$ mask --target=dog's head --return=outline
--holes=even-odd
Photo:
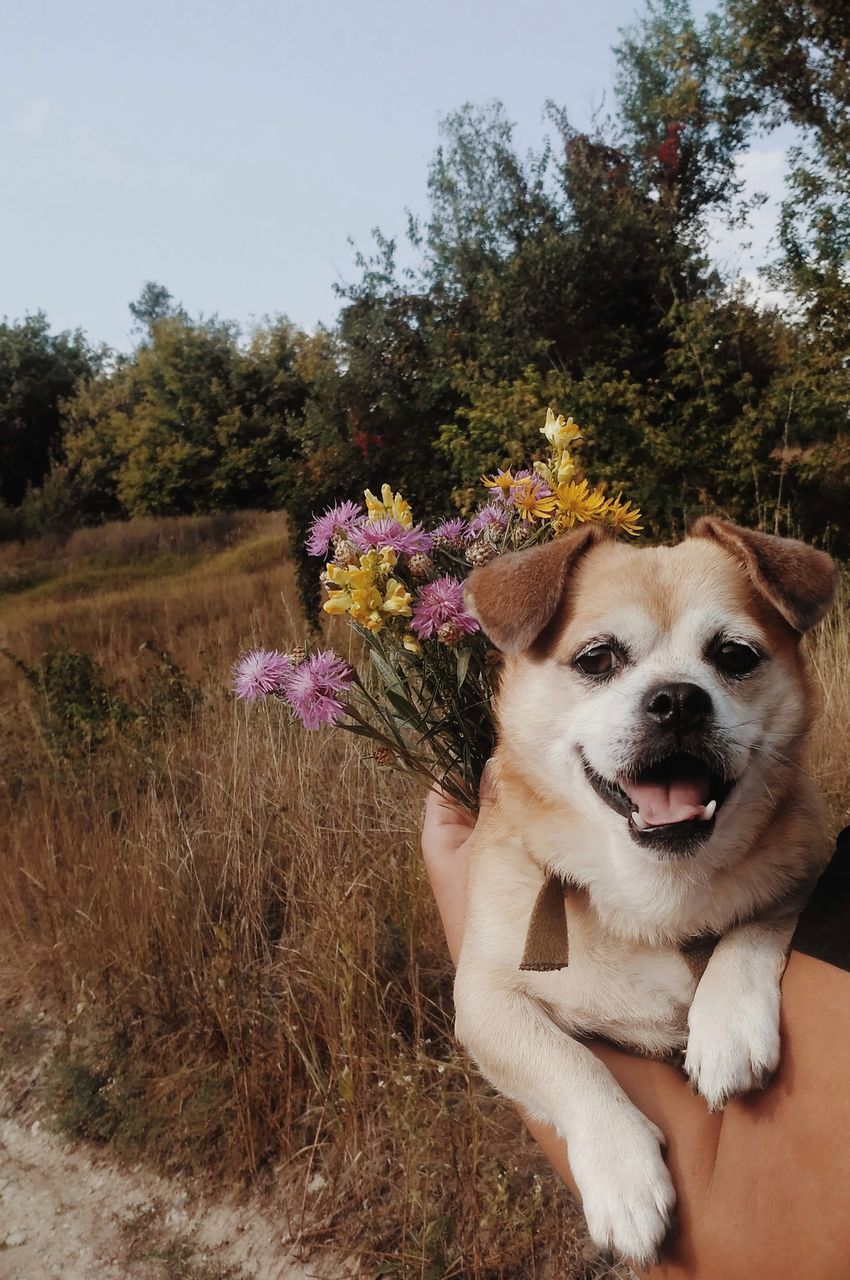
[[[836,588],[836,567],[826,554],[796,541],[742,529],[709,516],[698,521],[685,541],[674,547],[635,548],[614,540],[597,526],[586,526],[541,547],[505,555],[469,575],[466,601],[485,632],[506,656],[498,707],[503,752],[541,795],[564,799],[658,858],[691,854],[725,828],[752,826],[754,811],[765,812],[773,802],[772,782],[789,777],[810,722],[810,703],[799,638],[827,612]]]

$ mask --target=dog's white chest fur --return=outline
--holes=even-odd
[[[569,960],[567,967],[552,972],[524,973],[529,993],[544,1001],[554,1020],[567,1032],[581,1036],[600,1035],[651,1056],[664,1056],[684,1048],[687,1037],[687,1014],[698,982],[695,964],[678,948],[631,943],[612,938],[599,921],[585,893],[573,891],[566,896]]]

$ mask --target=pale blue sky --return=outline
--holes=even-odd
[[[610,93],[616,31],[636,14],[639,0],[430,0],[418,5],[405,0],[277,0],[144,0],[0,0],[0,317],[44,308],[55,328],[82,326],[94,339],[127,348],[130,325],[127,305],[148,278],[166,284],[192,314],[215,312],[244,324],[267,313],[284,312],[304,327],[334,319],[333,281],[355,275],[348,235],[365,248],[374,224],[391,233],[403,231],[405,207],[424,208],[427,164],[437,142],[438,118],[466,101],[504,100],[523,146],[540,143],[544,100],[554,98],[580,126]],[[767,147],[757,164],[775,181],[780,153]]]

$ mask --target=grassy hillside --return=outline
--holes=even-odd
[[[359,1247],[369,1273],[429,1279],[556,1276],[568,1280],[609,1273],[588,1248],[578,1214],[537,1156],[514,1114],[482,1085],[452,1043],[451,974],[417,850],[421,794],[364,758],[364,748],[342,735],[312,734],[289,724],[276,706],[238,707],[229,695],[230,663],[244,645],[257,641],[285,648],[302,638],[282,518],[248,516],[136,522],[75,534],[68,543],[4,548],[0,569],[0,735],[5,763],[0,788],[5,839],[0,874],[0,981],[9,998],[7,1021],[20,1000],[49,1008],[66,1030],[51,1070],[51,1100],[66,1130],[151,1156],[166,1168],[194,1169],[280,1187],[299,1210],[304,1237],[317,1245]],[[850,723],[847,608],[842,607],[813,641],[813,657],[826,707],[814,748],[815,767],[830,797],[836,824],[847,820],[850,772],[843,746]]]
[[[75,534],[66,545],[5,549],[0,642],[13,657],[0,666],[0,730],[6,766],[0,783],[6,839],[0,878],[2,990],[47,1003],[67,1024],[65,1046],[53,1065],[53,1102],[66,1129],[153,1156],[160,1164],[284,1183],[311,1240],[360,1247],[372,1271],[409,1276],[526,1277],[531,1259],[558,1258],[556,1275],[597,1274],[577,1214],[533,1152],[512,1111],[490,1095],[452,1045],[450,1005],[451,973],[416,848],[422,796],[363,758],[363,748],[342,736],[312,734],[288,724],[276,707],[238,707],[229,696],[230,663],[244,645],[259,641],[286,647],[302,638],[282,520],[272,516],[237,520],[144,521]]]

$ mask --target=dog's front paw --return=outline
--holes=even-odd
[[[780,996],[778,984],[755,985],[747,991],[717,990],[717,984],[699,984],[689,1014],[689,1034],[684,1067],[692,1087],[702,1095],[712,1111],[721,1110],[731,1097],[764,1087],[778,1066],[780,1054],[779,1016]]]
[[[587,1132],[581,1140],[569,1142],[570,1165],[580,1192],[589,1233],[598,1247],[644,1267],[658,1261],[660,1248],[669,1229],[676,1198],[674,1187],[662,1155],[664,1137],[660,1130],[640,1113],[636,1111],[612,1133]]]

